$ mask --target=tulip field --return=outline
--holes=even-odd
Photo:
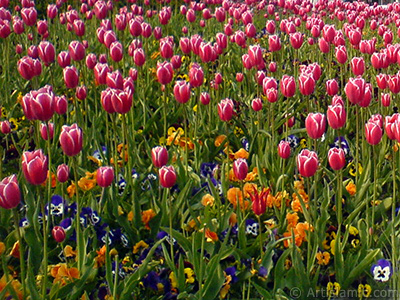
[[[0,299],[96,300],[157,299],[400,299],[400,216],[400,66],[400,2],[381,5],[359,1],[325,0],[183,0],[72,0],[0,0]]]

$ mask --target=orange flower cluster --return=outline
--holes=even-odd
[[[15,279],[11,281],[11,287],[10,285],[8,276],[4,275],[3,275],[0,280],[0,293],[2,293],[6,288],[11,289],[12,289],[15,291],[18,298],[19,300],[24,299],[22,291],[22,287],[21,283],[17,280]],[[9,291],[4,294],[4,299],[8,299],[8,298],[10,295]],[[14,298],[12,297],[12,299],[16,299]]]
[[[293,211],[298,212],[303,212],[302,210],[300,198],[299,200],[298,196],[299,194],[306,207],[308,210],[309,204],[308,206],[309,197],[304,188],[304,181],[302,177],[299,178],[301,179],[294,182],[294,187],[296,190],[296,192],[292,194],[292,198],[291,207]]]
[[[81,178],[78,182],[78,185],[81,190],[85,191],[89,191],[94,188],[97,184],[96,175],[96,171],[92,172],[94,173],[86,172],[86,176]],[[75,195],[76,191],[76,187],[75,182],[71,182],[70,186],[67,187],[67,192],[70,198],[71,198]]]
[[[62,287],[63,286],[69,282],[73,281],[75,279],[79,279],[80,277],[79,271],[78,269],[73,267],[71,268],[68,267],[67,264],[61,263],[63,264],[58,264],[54,266],[52,266],[51,271],[51,276],[54,277],[54,283],[60,282]]]
[[[309,224],[306,222],[302,222],[298,223],[299,218],[297,214],[297,212],[293,213],[288,213],[286,217],[287,222],[288,222],[287,230],[288,231],[283,234],[284,237],[292,237],[292,233],[294,236],[296,246],[300,247],[303,242],[307,240],[307,235],[306,231],[313,231],[313,226]],[[292,241],[293,242],[291,238],[284,241],[284,245],[287,249]]]
[[[168,129],[168,135],[166,143],[166,145],[170,146],[171,144],[178,145],[183,149],[186,149],[186,147],[191,150],[195,149],[194,148],[194,144],[189,138],[184,136],[184,131],[182,128],[178,128],[178,130],[173,127],[172,127]]]

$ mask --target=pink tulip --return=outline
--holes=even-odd
[[[190,84],[182,80],[180,80],[175,83],[174,90],[173,88],[175,98],[178,102],[183,104],[187,102],[190,98],[191,93]]]
[[[112,167],[106,166],[105,167],[101,167],[97,169],[96,176],[96,180],[98,185],[103,188],[107,187],[111,185],[113,180],[114,180],[114,171]]]
[[[368,121],[365,125],[365,133],[367,142],[371,145],[376,145],[381,141],[383,133],[382,129],[377,123]]]
[[[48,140],[50,135],[50,140],[52,140],[54,136],[54,123],[50,123],[46,124],[41,123],[40,126],[40,133],[43,140]]]
[[[79,154],[81,152],[82,148],[83,140],[83,136],[82,129],[78,127],[76,123],[70,126],[64,125],[63,124],[59,139],[61,146],[62,149],[65,155],[70,156],[75,156]]]
[[[227,98],[222,100],[221,100],[219,104],[218,105],[218,112],[219,116],[222,121],[230,121],[232,118],[233,114],[234,104],[232,100]]]
[[[47,177],[48,169],[48,158],[44,155],[42,150],[41,149],[30,152],[26,150],[22,155],[22,170],[26,179],[30,184],[35,185],[39,185],[45,182]]]
[[[65,240],[66,236],[66,234],[64,228],[60,226],[54,226],[52,230],[52,235],[54,239],[57,243],[61,243]]]
[[[198,87],[202,85],[204,81],[204,73],[200,65],[193,63],[189,71],[189,77],[190,83],[192,87]]]
[[[366,88],[366,84],[364,79],[359,76],[355,78],[350,78],[345,87],[345,92],[347,97],[351,103],[356,104],[357,104],[363,100]]]
[[[289,142],[283,140],[279,142],[278,149],[278,155],[283,159],[288,159],[290,157],[291,151],[291,150]]]
[[[160,168],[159,173],[159,178],[161,186],[165,188],[170,188],[174,186],[176,182],[177,178],[176,172],[173,166],[164,166]]]
[[[341,170],[346,164],[345,153],[343,149],[341,148],[331,148],[328,152],[328,161],[331,168],[336,171]]]
[[[73,89],[77,87],[79,82],[79,77],[77,69],[76,70],[75,66],[69,66],[64,68],[63,73],[65,86],[68,88]]]
[[[365,70],[365,63],[363,58],[361,57],[353,57],[350,64],[351,66],[352,71],[355,76],[362,76]]]
[[[343,104],[335,104],[333,105],[328,106],[327,114],[327,118],[329,126],[334,129],[338,129],[343,127],[345,125],[346,121],[346,112]]]
[[[381,96],[381,102],[383,107],[389,107],[391,102],[391,99],[390,94],[386,93],[382,93]]]
[[[295,82],[294,77],[286,75],[283,75],[283,76],[280,82],[280,88],[281,92],[284,96],[289,98],[290,97],[294,96],[296,90],[296,86]]]
[[[70,169],[69,169],[68,165],[64,164],[57,166],[57,180],[61,183],[63,183],[67,181],[69,177],[70,173]]]
[[[339,64],[344,64],[347,60],[347,51],[345,46],[339,46],[335,48],[335,55],[337,60]]]
[[[4,208],[5,209],[11,209],[17,207],[20,202],[21,198],[21,194],[17,178],[15,174],[10,176],[3,179],[0,183],[0,207]]]
[[[11,131],[11,126],[9,121],[7,120],[3,121],[0,121],[0,130],[2,134],[9,134]]]
[[[166,61],[165,61],[161,63],[157,63],[157,68],[156,75],[157,73],[157,78],[160,84],[165,85],[171,82],[172,81],[173,73],[173,69],[172,64]]]
[[[298,49],[302,46],[303,42],[303,34],[299,32],[295,32],[297,33],[290,34],[290,41],[291,45],[294,49]]]
[[[305,124],[307,132],[310,138],[314,139],[318,139],[321,138],[325,131],[326,125],[326,118],[324,114],[318,113],[309,113],[305,121]]]
[[[47,65],[48,65],[53,62],[54,62],[55,58],[55,50],[54,45],[47,41],[41,41],[38,47],[38,53],[41,60]]]
[[[118,62],[122,60],[123,56],[123,47],[121,43],[117,41],[116,41],[111,44],[109,49],[111,58],[114,62]]]
[[[281,48],[281,43],[280,38],[276,35],[273,35],[269,36],[269,42],[268,40],[269,47],[269,51],[274,52],[279,51]]]
[[[247,177],[248,171],[248,165],[246,159],[240,158],[238,159],[236,159],[233,164],[233,169],[235,176],[238,180],[243,180]]]
[[[386,116],[385,119],[385,123],[384,128],[385,126],[385,131],[389,139],[392,140],[398,139],[397,136],[399,135],[399,128],[400,122],[399,124],[400,118],[399,120],[400,116],[398,113],[396,113],[391,116]]]
[[[326,81],[326,91],[329,96],[333,96],[337,94],[339,90],[338,82],[334,79],[331,79]]]
[[[302,95],[311,95],[314,91],[315,85],[315,81],[311,75],[307,74],[301,74],[299,77],[299,90]]]
[[[25,117],[29,120],[33,120],[48,121],[53,116],[55,109],[54,104],[55,97],[51,86],[46,86],[38,90],[32,91],[25,95],[22,99],[22,106]]]
[[[305,177],[309,177],[313,176],[316,172],[319,164],[318,157],[316,153],[307,149],[304,149],[298,154],[297,159],[297,167],[301,176]]]

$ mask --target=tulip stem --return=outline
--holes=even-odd
[[[376,182],[378,177],[377,170],[378,172],[377,162],[377,158],[376,160],[377,155],[376,152],[376,148],[378,146],[373,147],[373,155],[374,173],[374,195],[372,207],[372,220],[371,227],[374,228],[375,214],[375,209],[377,198],[377,184]]]
[[[84,246],[80,244],[83,240],[81,237],[82,234],[80,224],[80,220],[81,206],[79,196],[78,176],[77,167],[78,169],[78,164],[77,157],[73,157],[72,159],[73,161],[74,169],[75,187],[76,201],[77,209],[76,207],[75,226],[77,243],[78,253],[77,252],[78,260],[78,269],[81,273],[82,272],[83,262],[83,256]]]
[[[342,170],[339,170],[337,174],[337,189],[336,203],[337,219],[338,225],[341,225],[342,223],[342,189],[343,185],[342,178]]]
[[[45,210],[45,200],[42,196],[40,201],[41,205],[42,220],[43,224],[42,223],[43,229],[43,272],[42,293],[42,299],[46,299],[47,287],[46,289],[47,283],[47,277],[48,257],[48,243],[47,230],[47,226]],[[40,194],[40,188],[38,185],[38,194]]]
[[[165,191],[166,197],[168,198],[169,206],[169,229],[170,241],[170,245],[171,261],[175,262],[174,261],[174,245],[172,231],[172,224],[173,214],[173,210],[172,195],[171,197],[169,188],[166,188]]]
[[[358,175],[359,165],[358,167],[359,161],[359,150],[358,146],[359,134],[359,112],[358,105],[356,105],[356,140],[355,138],[356,156],[355,167],[356,173],[355,178],[356,184],[357,186],[358,180]]]
[[[187,121],[188,119],[186,107],[183,104],[184,118],[183,122],[184,124],[185,144],[185,153],[184,157],[185,161],[185,167],[184,165],[185,171],[185,175],[187,178],[188,174],[188,138],[187,125]],[[197,117],[196,119],[196,125],[197,123]],[[196,138],[196,137],[197,136],[193,137]],[[197,128],[196,129],[197,131]]]
[[[393,270],[397,270],[397,263],[396,242],[395,220],[396,214],[396,207],[395,203],[396,197],[396,154],[395,147],[397,143],[396,141],[394,146],[393,147],[392,168],[393,191],[392,203],[391,208],[391,227],[392,231],[391,235],[392,253],[392,260]],[[393,287],[394,291],[398,289],[397,283],[398,285],[398,275],[396,271],[395,274],[395,278],[393,281],[394,286]]]
[[[163,134],[164,132],[164,138],[167,138],[167,85],[165,85],[165,89],[163,93],[163,110],[164,115],[163,117],[164,121],[163,124],[164,122],[163,130],[164,128]]]
[[[19,226],[19,219],[18,212],[17,208],[13,208],[15,209],[12,209],[13,213],[15,226],[16,228],[17,236],[19,244],[19,255],[20,261],[21,277],[21,281],[23,293],[23,299],[27,296],[26,294],[25,275],[25,268],[24,251],[22,238]]]
[[[260,247],[260,258],[262,259],[264,253],[263,252],[263,243],[262,228],[262,224],[260,215],[257,215],[258,220],[259,224],[259,229],[260,235],[259,233]]]

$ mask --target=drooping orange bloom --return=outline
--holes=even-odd
[[[154,218],[156,215],[156,213],[152,210],[154,209],[149,209],[147,210],[142,212],[142,221],[145,226],[146,229],[150,230],[150,228],[149,224],[150,220]]]
[[[47,173],[47,177],[45,182],[40,185],[46,187],[48,184],[49,176],[50,176],[49,174],[51,173],[51,187],[54,188],[56,187],[56,177],[54,173],[49,171]]]
[[[219,240],[217,233],[212,231],[211,230],[207,228],[205,232],[206,241],[208,242],[212,242],[213,243]]]
[[[78,182],[78,186],[84,191],[88,191],[94,188],[97,184],[97,183],[96,179],[89,179],[85,177],[82,177]]]
[[[104,244],[103,247],[99,250],[97,251],[96,249],[97,255],[97,257],[95,257],[95,268],[99,268],[103,266],[105,263],[106,246]]]
[[[76,191],[76,186],[74,182],[70,182],[72,183],[67,187],[67,192],[69,197],[71,198],[75,195]]]
[[[215,143],[214,143],[216,147],[220,147],[225,140],[225,146],[224,144],[225,148],[228,144],[228,141],[226,139],[228,138],[224,135],[220,135],[215,139]]]

